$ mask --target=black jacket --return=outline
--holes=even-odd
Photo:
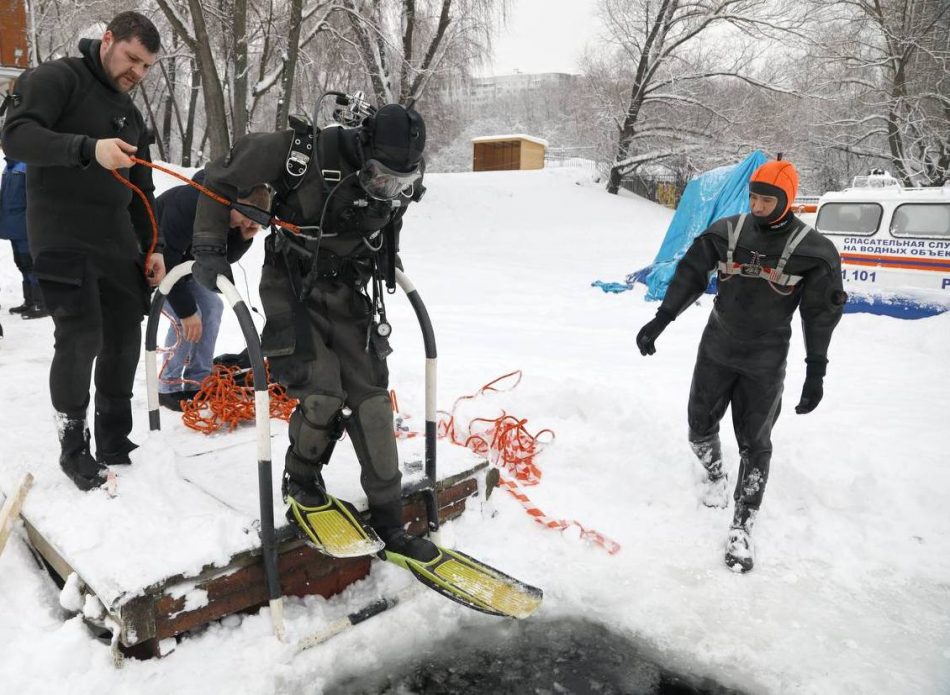
[[[719,282],[713,310],[726,330],[738,339],[754,339],[777,330],[787,330],[797,307],[800,311],[806,350],[806,361],[822,365],[827,362],[827,351],[833,331],[841,317],[844,300],[839,254],[830,240],[813,229],[804,239],[789,259],[784,272],[803,277],[792,291],[783,295],[766,280],[735,275]],[[673,319],[699,298],[707,287],[710,275],[727,256],[728,242],[728,224],[736,225],[739,215],[718,220],[697,237],[678,264],[660,309]],[[792,215],[779,228],[763,229],[748,215],[740,235],[734,257],[736,263],[750,263],[753,252],[761,254],[763,266],[775,268],[790,235],[804,224]]]
[[[153,230],[142,200],[97,163],[94,156],[96,140],[117,137],[138,147],[137,157],[150,161],[147,130],[142,116],[128,94],[117,91],[103,70],[99,57],[100,41],[83,40],[78,44],[82,57],[68,57],[42,64],[24,73],[17,79],[15,103],[9,107],[1,141],[6,155],[27,163],[28,212],[27,219],[31,250],[34,255],[45,249],[78,249],[85,252],[137,258],[151,245]],[[152,205],[154,189],[150,167],[139,165],[116,172],[141,189]]]
[[[192,245],[195,216],[201,192],[191,185],[184,184],[167,190],[157,198],[155,208],[160,230],[165,242],[164,259],[167,272],[186,260],[193,260]],[[168,300],[178,317],[187,318],[197,311],[193,292],[194,280],[189,275],[175,284],[168,296]],[[251,246],[253,239],[245,240],[238,229],[229,229],[227,236],[227,257],[230,264],[240,259]],[[200,170],[192,177],[194,181],[204,184],[204,171]]]

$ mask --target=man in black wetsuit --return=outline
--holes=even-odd
[[[148,311],[149,285],[158,285],[165,272],[160,240],[154,240],[148,212],[140,198],[112,176],[115,169],[154,203],[151,168],[132,162],[131,155],[149,161],[149,137],[143,117],[128,94],[144,77],[160,51],[160,36],[151,21],[137,12],[121,12],[110,21],[101,40],[82,39],[78,56],[46,62],[19,77],[3,129],[2,142],[6,155],[27,163],[27,219],[29,242],[42,295],[54,323],[55,350],[50,370],[50,393],[59,431],[61,468],[80,489],[89,490],[105,483],[104,466],[130,463],[129,452],[137,446],[127,438],[132,427],[131,401],[133,380],[140,353],[142,316]],[[94,362],[96,458],[92,457],[86,420]],[[146,254],[155,241],[154,253]]]
[[[641,329],[636,340],[642,355],[655,354],[655,341],[662,331],[706,290],[711,272],[718,272],[718,288],[710,318],[701,339],[688,402],[689,443],[707,473],[704,504],[721,507],[728,506],[727,474],[723,469],[718,425],[729,405],[740,450],[740,468],[734,493],[735,507],[724,559],[730,569],[743,573],[753,568],[754,548],[750,533],[764,494],[772,452],[771,431],[780,413],[792,315],[799,308],[806,349],[806,378],[796,413],[810,413],[822,399],[828,347],[847,297],[842,288],[839,253],[828,239],[796,218],[790,209],[798,187],[798,174],[788,161],[772,160],[758,168],[750,180],[750,213],[719,219],[697,237],[680,262],[656,316]]]

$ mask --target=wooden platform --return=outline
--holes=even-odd
[[[86,609],[85,620],[100,628],[115,630],[118,625],[118,646],[127,654],[139,657],[160,656],[159,642],[235,613],[254,611],[267,604],[266,583],[254,518],[235,518],[233,524],[244,525],[244,537],[251,540],[247,547],[230,554],[228,562],[208,562],[194,572],[174,566],[175,558],[169,558],[160,578],[140,587],[122,571],[101,560],[105,552],[112,552],[117,566],[136,562],[135,555],[97,547],[97,562],[84,561],[85,554],[70,548],[72,535],[56,533],[57,517],[48,513],[34,519],[24,513],[24,521],[30,542],[50,567],[62,580],[75,573],[82,584],[84,595],[96,597],[103,608],[98,616]],[[369,574],[371,558],[337,560],[320,554],[298,539],[283,517],[284,504],[276,503],[275,520],[279,542],[278,562],[282,592],[286,596],[321,595],[328,598]],[[464,512],[468,500],[480,492],[484,495],[487,463],[463,451],[464,457],[450,465],[436,485],[440,522],[447,522]],[[413,532],[425,532],[425,506],[420,492],[404,497],[404,520]],[[194,473],[194,456],[185,456],[189,467],[178,466],[182,482],[201,490],[202,482]],[[221,515],[229,522],[253,494],[242,500],[220,499]],[[204,475],[214,475],[214,466],[203,460]],[[413,480],[404,474],[404,487]],[[281,466],[275,465],[275,477],[279,477]],[[210,558],[220,548],[208,549]],[[352,500],[361,508],[366,506],[357,499]],[[120,498],[124,495],[120,478]],[[414,455],[401,451],[402,457]],[[116,501],[103,499],[105,505]],[[188,475],[198,479],[193,484]],[[274,450],[281,450],[278,441]]]

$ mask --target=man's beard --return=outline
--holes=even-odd
[[[126,93],[132,90],[138,84],[138,80],[127,72],[124,72],[114,76],[111,70],[113,48],[111,46],[105,53],[102,61],[104,71],[116,89],[121,92]]]

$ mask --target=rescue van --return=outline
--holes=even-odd
[[[882,290],[892,290],[903,293],[921,294],[915,290],[924,290],[927,297],[950,301],[950,182],[942,187],[924,188],[904,188],[898,180],[883,172],[855,178],[852,186],[842,191],[828,192],[820,197],[813,223],[816,229],[833,241],[840,254],[842,262],[842,277],[846,291],[867,290],[877,294]]]

